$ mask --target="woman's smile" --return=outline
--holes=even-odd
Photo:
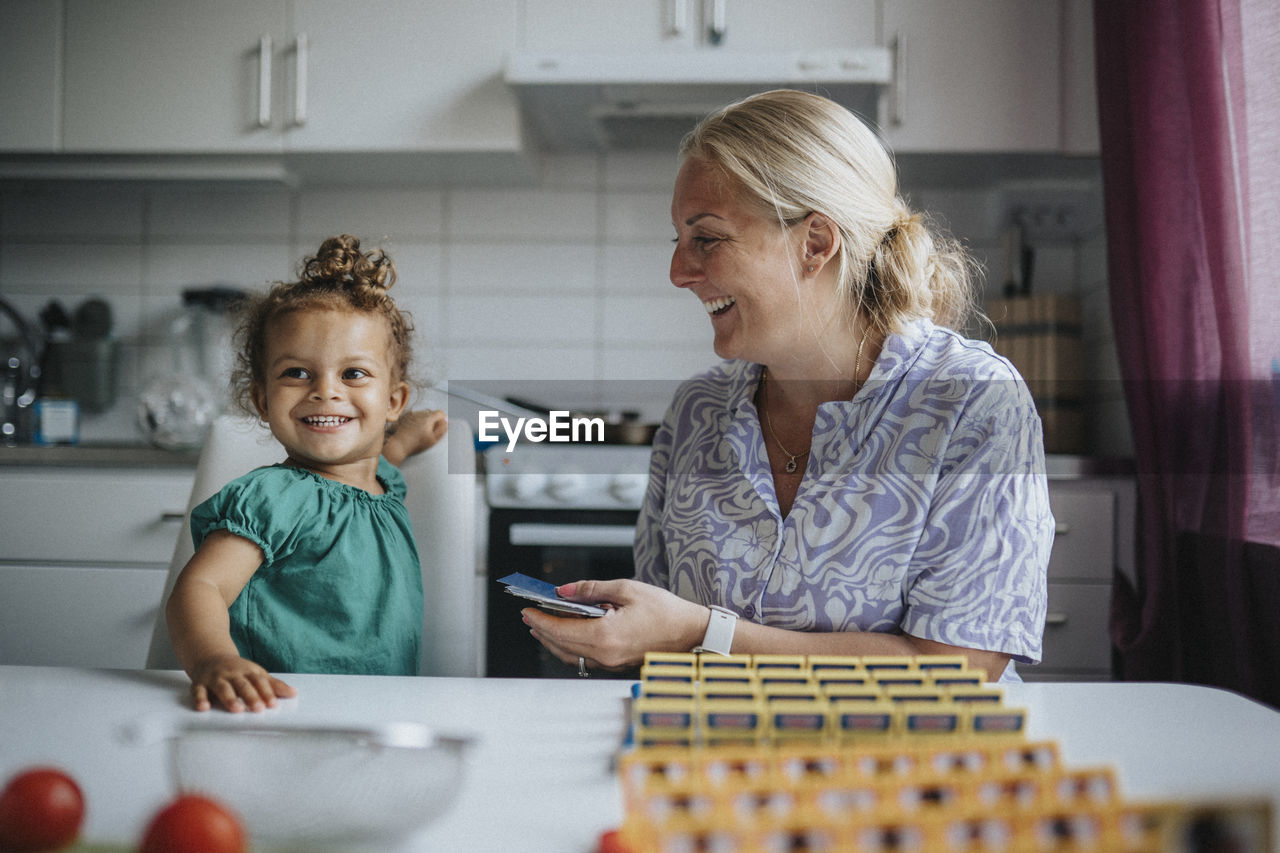
[[[731,296],[727,296],[701,302],[709,315],[718,316],[723,314],[736,303],[736,299]]]

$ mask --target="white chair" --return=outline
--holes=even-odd
[[[407,486],[406,504],[420,555],[425,593],[421,675],[476,676],[482,674],[482,618],[477,578],[475,462],[472,432],[465,420],[451,421],[447,440],[406,460],[401,467]],[[231,480],[256,467],[282,461],[285,453],[262,423],[253,420],[224,415],[215,419],[201,451],[182,529],[175,547],[147,659],[147,669],[180,669],[168,635],[163,609],[178,575],[194,553],[189,528],[191,510]]]

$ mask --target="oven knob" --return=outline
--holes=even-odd
[[[525,473],[506,477],[505,489],[509,496],[522,501],[529,500],[543,490],[547,479],[546,475],[541,473]]]
[[[630,506],[639,505],[643,497],[647,484],[647,475],[639,474],[618,474],[612,478],[609,484],[609,493],[620,502]]]
[[[569,474],[563,473],[551,475],[547,487],[548,494],[555,499],[561,501],[569,501],[583,493],[587,485],[585,477],[580,474]]]

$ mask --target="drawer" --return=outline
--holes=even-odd
[[[1048,569],[1048,578],[1096,579],[1110,583],[1116,559],[1115,540],[1115,523],[1116,501],[1114,492],[1106,488],[1076,489],[1069,485],[1051,484],[1049,495],[1056,528]]]
[[[0,665],[74,666],[137,669],[144,667],[168,572],[162,569],[111,567],[19,566],[0,565]]]
[[[1091,670],[1109,673],[1112,665],[1109,623],[1111,588],[1110,584],[1068,584],[1051,582],[1048,586],[1048,616],[1044,634],[1042,664],[1028,671],[1045,670]]]
[[[41,469],[25,468],[5,470],[0,491],[0,560],[30,562],[168,564],[183,526],[183,518],[195,473],[184,468],[147,471],[132,469]]]

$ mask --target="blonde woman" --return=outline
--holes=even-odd
[[[1053,534],[1039,418],[1022,379],[1008,362],[958,331],[974,312],[969,260],[958,245],[936,233],[900,198],[893,160],[872,131],[847,110],[821,96],[776,90],[752,97],[709,116],[685,139],[671,207],[676,238],[670,273],[672,284],[693,294],[710,317],[719,365],[681,385],[655,440],[648,488],[635,543],[636,579],[565,584],[562,597],[612,605],[605,617],[583,620],[523,611],[534,637],[570,666],[621,669],[637,665],[647,650],[819,654],[963,654],[991,680],[1018,680],[1013,662],[1039,662],[1046,604],[1046,569]]]

